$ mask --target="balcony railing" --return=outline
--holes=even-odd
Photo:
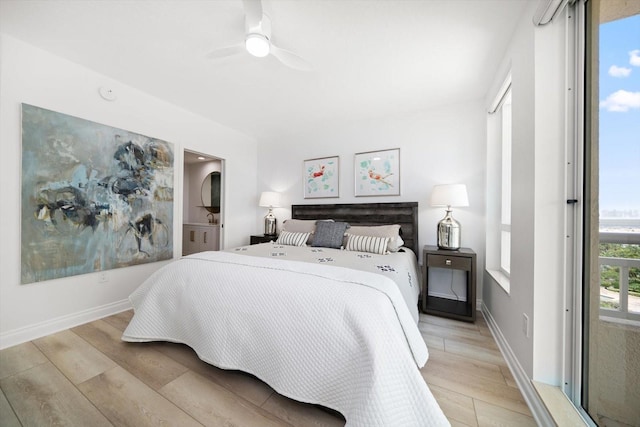
[[[618,267],[618,281],[619,287],[618,292],[610,291],[601,286],[601,301],[600,316],[607,318],[625,319],[635,321],[640,321],[640,296],[629,295],[629,287],[630,269],[640,269],[640,259],[632,258],[617,258],[600,256],[599,260],[601,272],[604,266]],[[603,232],[599,233],[600,243],[640,245],[640,233],[622,232]]]

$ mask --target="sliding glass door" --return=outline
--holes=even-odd
[[[598,426],[640,426],[640,1],[590,0],[587,5],[587,73],[585,170],[584,243],[584,258],[582,378],[581,402],[584,409]]]

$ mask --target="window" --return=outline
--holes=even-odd
[[[501,137],[501,223],[500,265],[500,271],[508,277],[510,273],[511,224],[511,141],[512,131],[511,108],[511,91],[509,87],[502,103],[500,110],[502,130]]]
[[[511,77],[509,73],[498,92],[488,114],[487,131],[488,148],[487,153],[487,207],[486,266],[487,270],[506,292],[509,292],[509,284],[511,253],[511,157],[512,142]]]

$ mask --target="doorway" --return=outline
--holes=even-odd
[[[219,250],[223,247],[224,189],[224,159],[202,153],[184,150],[183,208],[183,222],[182,255],[188,255],[192,253],[213,250]]]

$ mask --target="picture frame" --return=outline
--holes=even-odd
[[[170,142],[62,113],[23,103],[22,111],[21,285],[165,260],[173,258],[174,166],[174,145]]]
[[[329,157],[309,159],[303,161],[303,177],[304,199],[317,198],[335,198],[339,197],[339,156],[333,156]]]
[[[380,196],[396,196],[400,195],[400,148],[356,153],[354,157],[354,173],[355,197]]]

